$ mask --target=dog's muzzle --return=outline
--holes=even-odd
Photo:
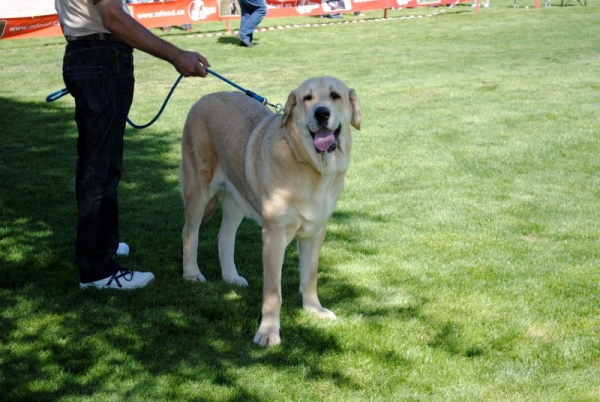
[[[315,150],[319,153],[326,153],[332,152],[336,150],[338,145],[338,140],[339,134],[341,130],[341,125],[334,131],[332,131],[323,126],[316,132],[311,132],[311,136],[313,140],[313,145],[315,146]]]
[[[320,126],[319,130],[315,132],[311,131],[311,135],[315,149],[319,153],[334,152],[337,148],[339,134],[341,130],[341,126],[339,126],[333,131],[327,128],[330,116],[330,110],[325,107],[319,107],[315,109],[314,114],[315,119]]]

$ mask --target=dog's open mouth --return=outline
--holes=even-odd
[[[334,131],[329,130],[323,126],[315,133],[311,132],[311,134],[315,148],[319,153],[332,152],[336,150],[338,137],[341,129],[341,125]]]

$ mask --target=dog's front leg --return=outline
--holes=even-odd
[[[281,290],[281,275],[285,249],[289,242],[284,232],[280,230],[275,230],[263,228],[262,234],[263,244],[263,281],[264,279],[263,292],[262,317],[260,326],[254,338],[254,342],[262,346],[272,346],[280,344],[280,313],[282,301]]]
[[[302,296],[304,309],[317,314],[322,317],[326,318],[335,319],[336,315],[331,311],[322,307],[317,294],[317,277],[319,258],[320,252],[324,241],[326,230],[326,226],[325,225],[312,237],[298,240],[298,247],[300,270],[300,291]]]

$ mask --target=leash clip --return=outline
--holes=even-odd
[[[275,104],[268,102],[268,100],[266,99],[264,99],[263,104],[267,106],[269,106],[273,108],[275,112],[279,114],[283,112],[283,107],[281,103]]]

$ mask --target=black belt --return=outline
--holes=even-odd
[[[111,34],[107,33],[98,33],[82,36],[65,36],[67,42],[80,41],[104,41],[123,42],[119,38]]]

